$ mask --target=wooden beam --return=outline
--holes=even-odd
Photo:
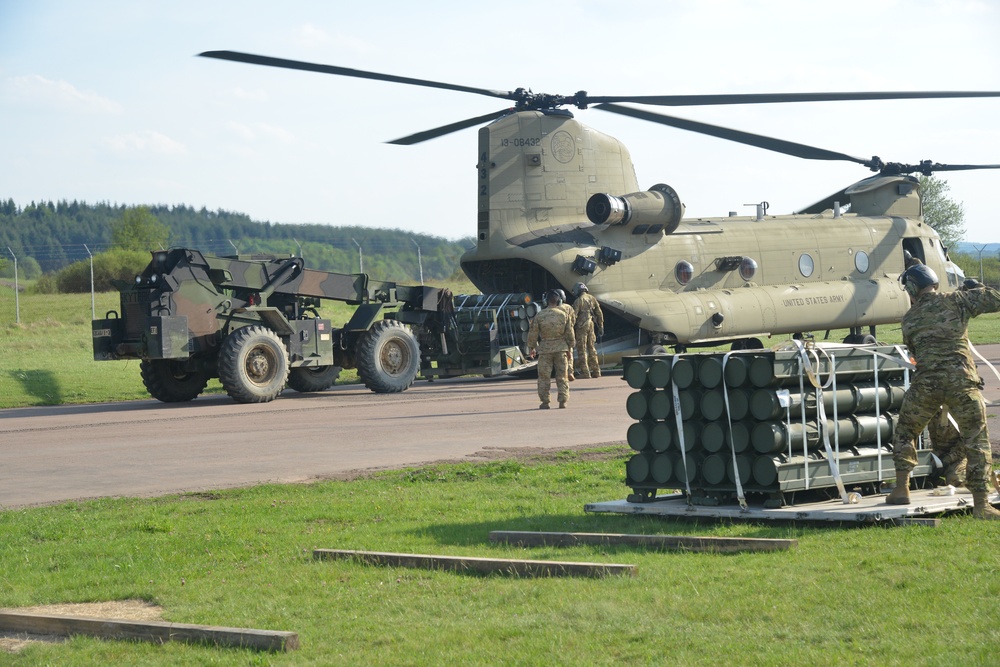
[[[315,559],[353,559],[367,564],[480,573],[526,576],[577,576],[598,577],[610,575],[623,575],[634,576],[637,571],[636,565],[529,560],[466,557],[327,549],[317,549],[312,552]]]
[[[291,651],[299,648],[298,634],[294,632],[275,631],[150,621],[134,621],[76,616],[63,616],[33,613],[25,613],[0,609],[0,631],[62,636],[86,635],[109,639],[121,639],[154,642],[159,643],[169,641],[200,642],[232,647],[242,647],[265,651]]]
[[[683,536],[627,534],[503,531],[492,531],[489,535],[491,541],[526,546],[571,546],[583,544],[640,546],[652,548],[704,552],[720,552],[727,553],[749,551],[772,551],[787,550],[797,545],[797,540],[760,538]]]

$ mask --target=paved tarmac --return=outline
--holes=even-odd
[[[539,410],[535,379],[493,380],[468,378],[431,382],[419,381],[402,394],[376,395],[359,385],[340,386],[318,394],[287,392],[269,404],[239,405],[225,395],[201,397],[187,404],[166,404],[151,400],[112,404],[61,406],[0,410],[0,509],[106,496],[150,496],[242,486],[265,482],[294,482],[343,475],[352,471],[403,466],[473,456],[486,448],[527,447],[558,448],[623,441],[631,421],[625,410],[626,397],[633,391],[619,375],[573,382],[568,409]]]
[[[562,448],[623,442],[631,419],[623,407],[631,390],[619,374],[573,382],[569,409],[539,411],[534,379],[459,379],[433,382],[419,381],[403,394],[375,395],[359,385],[341,386],[319,394],[299,394],[289,391],[270,404],[238,405],[226,396],[201,397],[190,403],[166,404],[151,400],[112,404],[58,406],[0,410],[0,509],[107,496],[153,496],[236,487],[266,482],[296,482],[347,475],[358,470],[387,468],[474,457],[491,448]],[[991,438],[996,452],[1000,436],[1000,380],[981,363],[980,372],[985,380]],[[1000,369],[1000,345],[980,346],[980,352]]]

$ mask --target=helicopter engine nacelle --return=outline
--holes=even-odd
[[[665,233],[669,234],[676,230],[683,216],[685,207],[674,189],[668,185],[658,184],[653,186],[647,191],[627,194],[622,197],[603,193],[594,194],[587,202],[586,210],[589,220],[595,224],[622,225],[635,224],[662,225]]]

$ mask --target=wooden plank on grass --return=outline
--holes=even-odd
[[[492,531],[489,535],[491,541],[526,546],[571,546],[585,544],[641,546],[651,548],[704,552],[782,551],[797,545],[797,540],[787,539],[653,535],[631,534],[543,532],[517,531]]]
[[[467,557],[328,549],[314,549],[313,554],[315,559],[354,559],[368,564],[489,574],[499,574],[525,576],[575,576],[598,577],[610,575],[623,575],[634,576],[637,571],[636,565],[574,562]]]
[[[64,616],[0,610],[0,631],[62,636],[85,635],[109,639],[122,639],[153,642],[179,641],[208,643],[223,646],[248,648],[266,651],[291,651],[299,648],[298,634],[294,632],[276,631],[151,621],[134,621],[76,616]]]

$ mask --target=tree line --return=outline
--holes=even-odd
[[[111,250],[141,252],[148,262],[148,251],[167,247],[192,247],[211,254],[288,254],[304,256],[308,268],[344,273],[363,271],[378,280],[419,281],[421,271],[426,282],[447,279],[459,271],[459,257],[475,243],[471,237],[455,240],[399,230],[352,226],[331,226],[316,224],[281,224],[253,221],[246,214],[181,205],[131,206],[104,203],[90,204],[78,201],[32,202],[22,208],[11,199],[0,201],[0,256],[11,266],[11,253],[17,258],[19,276],[28,279],[62,271],[75,262],[89,262],[91,257]],[[5,266],[2,273],[10,273],[13,267]]]

